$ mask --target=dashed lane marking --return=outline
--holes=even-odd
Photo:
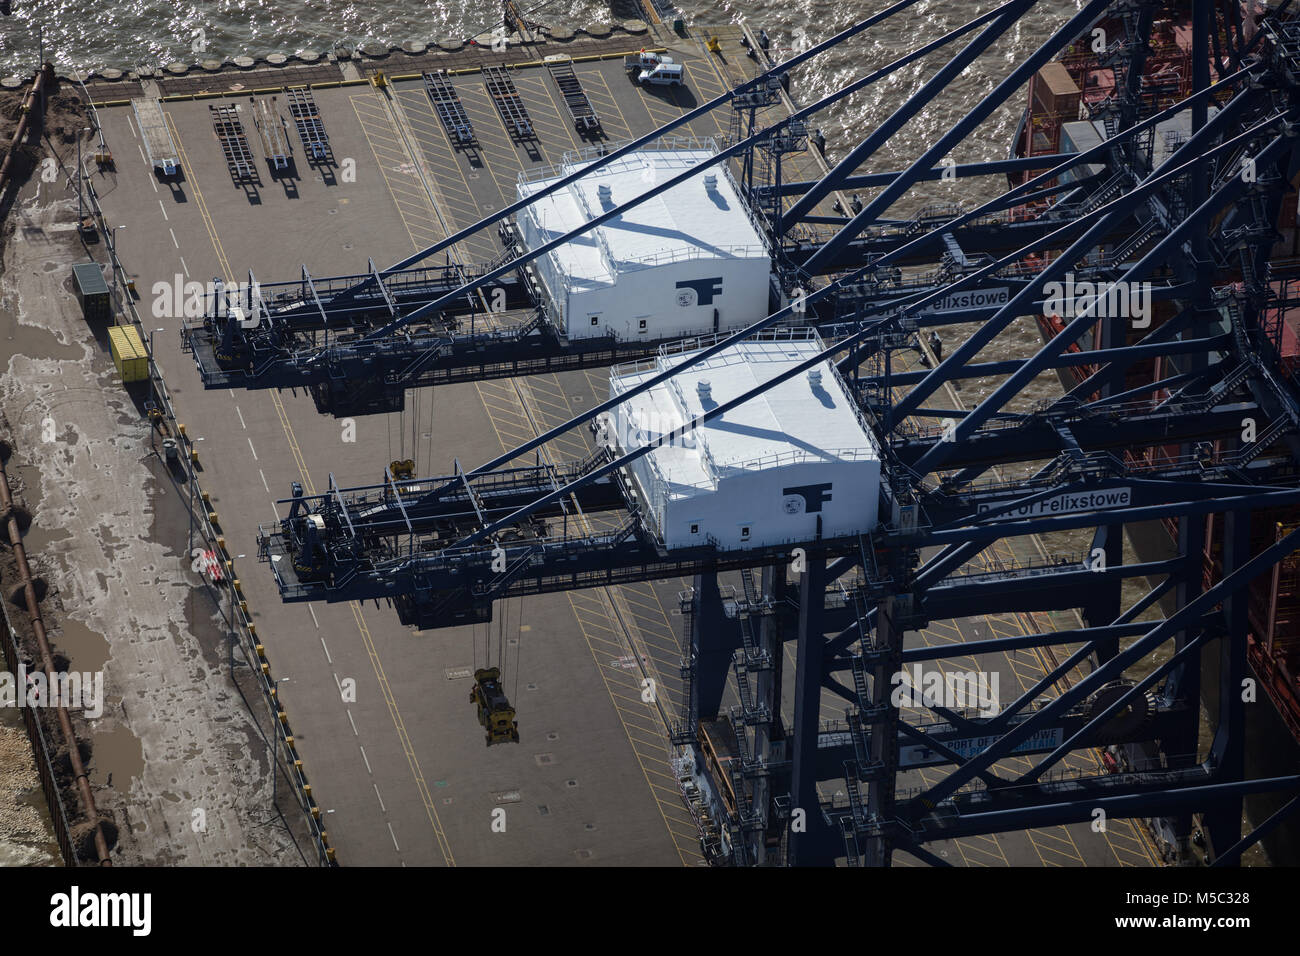
[[[405,725],[358,603],[351,602],[350,607],[380,686],[419,793],[437,840],[441,854],[448,866],[455,866],[455,860]],[[229,278],[233,273],[210,215],[202,191],[186,154],[184,146],[169,114],[164,114],[184,166],[189,171],[187,180],[193,188],[196,204],[224,274]],[[269,395],[284,432],[287,444],[308,495],[315,495],[315,487],[283,404],[276,391],[269,391]],[[352,717],[349,709],[348,715],[351,723]]]

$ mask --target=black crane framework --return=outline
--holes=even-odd
[[[1293,276],[1271,255],[1300,165],[1300,25],[1285,4],[1246,30],[1235,5],[1195,1],[1191,95],[1159,96],[1144,79],[1152,24],[1169,13],[1157,2],[1088,2],[903,171],[866,176],[856,170],[1036,3],[1012,0],[762,130],[753,121],[791,69],[912,6],[902,0],[658,131],[729,102],[746,120],[713,162],[738,161],[743,191],[766,226],[774,257],[773,313],[742,330],[685,343],[667,371],[477,468],[429,478],[387,472],[380,484],[307,496],[296,486],[284,520],[261,528],[259,546],[286,601],[391,600],[402,621],[430,628],[491,619],[493,601],[523,595],[687,576],[680,700],[671,717],[671,742],[706,765],[705,738],[727,718],[733,759],[707,764],[729,802],[715,854],[721,863],[889,865],[896,851],[941,866],[933,841],[1107,818],[1146,818],[1177,847],[1200,826],[1213,865],[1230,865],[1297,806],[1300,774],[1248,780],[1244,766],[1249,585],[1300,551],[1298,523],[1273,523],[1300,506],[1300,395],[1281,358],[1281,319]],[[210,387],[310,385],[324,411],[393,409],[407,386],[600,365],[651,354],[656,345],[570,344],[553,332],[528,263],[710,165],[708,161],[537,249],[524,249],[506,224],[526,199],[384,271],[258,287],[214,297],[208,317],[185,334]],[[626,467],[634,459],[826,359],[834,362],[881,448],[880,525],[869,534],[766,549],[667,548]],[[814,336],[824,352],[634,451],[606,441],[581,462],[542,457],[545,444],[566,431],[599,425],[614,406],[749,336]],[[1042,68],[1074,43],[1101,35],[1116,93],[1092,111],[1108,136],[1086,151],[945,168],[940,162]],[[959,38],[964,46],[818,182],[781,182],[781,155],[804,145],[808,115]],[[908,711],[890,703],[896,673],[965,656],[1049,648],[1055,663],[1038,683],[991,715],[934,701]],[[1043,610],[1078,614],[1071,629],[921,647],[905,637],[937,622]],[[1025,182],[977,208],[932,209],[908,222],[884,213],[923,180],[1011,174]],[[1032,357],[974,361],[1016,318],[1050,312],[1053,284],[1072,281],[1108,290],[1062,311]],[[991,567],[980,558],[1001,543],[1090,528],[1092,552],[1081,561],[1018,560]],[[890,358],[930,328],[970,322],[976,330],[933,366],[898,372]],[[486,266],[419,265],[476,230],[500,222],[506,251]],[[1083,369],[1064,397],[1015,413],[1007,406],[1037,374]],[[1155,520],[1176,530],[1176,547],[1157,560],[1125,559],[1124,536]],[[970,410],[935,407],[931,397],[953,383],[995,376],[998,383]],[[1281,795],[1281,809],[1243,838],[1242,800],[1257,793]],[[875,190],[836,218],[812,212],[841,189]],[[1063,757],[1106,747],[1107,768],[1062,775]],[[992,287],[1006,291],[994,304],[953,311],[935,304]],[[846,720],[830,727],[818,721],[823,691],[847,701]],[[1215,680],[1219,704],[1207,734],[1200,731],[1202,683]],[[1120,308],[1137,290],[1150,295],[1149,323]],[[518,323],[484,314],[499,287]],[[596,159],[596,169],[652,142],[648,136]],[[902,788],[917,765],[930,768],[922,786]],[[784,642],[795,642],[793,674],[783,672]],[[1265,541],[1252,525],[1252,514],[1270,516]],[[738,704],[723,708],[729,675]],[[566,187],[578,170],[538,194]]]

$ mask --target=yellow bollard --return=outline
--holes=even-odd
[[[255,646],[255,650],[259,658],[265,658],[265,650],[263,645],[259,643]],[[250,633],[252,633],[254,625],[249,624]]]

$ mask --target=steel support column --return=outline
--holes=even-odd
[[[725,615],[716,573],[704,573],[695,576],[695,606],[692,623],[691,647],[695,664],[695,719],[711,720],[718,716],[733,653],[738,645],[735,622]]]
[[[789,843],[789,863],[796,866],[829,865],[833,860],[832,834],[824,819],[817,787],[817,741],[820,724],[821,681],[824,665],[825,637],[822,630],[822,614],[825,597],[826,562],[824,558],[809,558],[799,581],[799,624],[792,736],[793,743],[791,793],[793,813]]]
[[[1248,672],[1246,657],[1249,628],[1248,608],[1250,579],[1225,595],[1222,605],[1226,633],[1219,643],[1218,722],[1210,753],[1210,761],[1219,781],[1241,781],[1245,774],[1245,684]],[[1233,847],[1242,837],[1243,794],[1218,804],[1203,814],[1204,829],[1210,845],[1215,852]],[[1250,511],[1232,511],[1224,515],[1222,565],[1225,578],[1237,572],[1250,558]]]

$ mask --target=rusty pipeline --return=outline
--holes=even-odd
[[[15,511],[2,457],[0,459],[0,516],[7,528],[8,538],[15,557],[28,614],[42,660],[42,666],[51,686],[55,686],[55,671],[53,659],[23,543],[18,517]],[[69,713],[64,705],[56,708],[58,722],[69,756],[78,791],[87,817],[94,824],[94,845],[100,866],[111,866],[107,841],[79,749]]]
[[[46,88],[53,83],[54,73],[52,64],[47,62],[36,76],[35,81],[24,98],[21,108],[18,124],[9,146],[8,152],[0,169],[0,196],[8,188],[15,166],[15,158],[18,148],[26,136],[33,121],[39,123],[43,122],[43,117],[36,105]]]

